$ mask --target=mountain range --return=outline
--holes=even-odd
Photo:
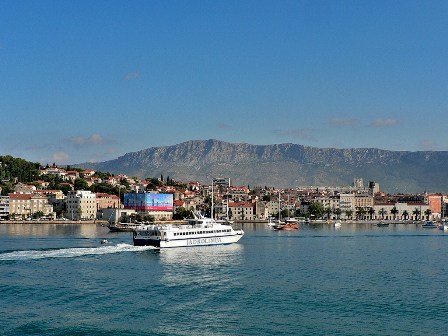
[[[374,181],[380,185],[381,190],[389,192],[448,192],[448,151],[394,151],[371,148],[352,148],[344,149],[312,147],[289,143],[266,145],[257,145],[242,143],[232,143],[211,139],[209,140],[193,140],[170,146],[154,147],[129,153],[109,161],[92,163],[83,163],[75,166],[117,174],[121,173],[141,178],[164,176],[180,181],[197,181],[210,184],[213,177],[229,177],[233,185],[268,186],[274,187],[321,186],[344,186],[353,184],[353,178],[362,177],[365,182]]]

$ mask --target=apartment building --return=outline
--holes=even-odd
[[[71,191],[67,194],[66,201],[66,211],[64,216],[69,219],[73,220],[90,219],[95,219],[97,210],[96,203],[96,195],[90,191],[78,190],[76,191]]]
[[[53,206],[53,211],[59,216],[64,212],[65,206],[65,196],[61,190],[42,190],[38,191],[40,192],[47,197],[48,201],[49,204]]]
[[[364,194],[355,194],[354,197],[354,205],[355,209],[361,208],[365,209],[369,209],[373,207],[374,203],[374,198],[372,195]]]
[[[5,220],[8,218],[9,212],[9,196],[0,196],[0,220]]]
[[[431,211],[433,215],[433,218],[440,218],[442,213],[442,203],[443,195],[438,193],[431,193],[433,194],[428,194],[426,195],[427,199],[427,202]]]
[[[110,194],[104,193],[96,193],[96,208],[98,212],[100,209],[113,208],[118,208],[120,203],[119,200],[118,196]]]
[[[340,194],[340,205],[341,215],[343,219],[345,216],[346,211],[351,211],[354,213],[356,209],[355,206],[355,195],[350,193],[351,194]]]
[[[340,206],[340,197],[338,196],[331,196],[329,197],[320,197],[316,199],[315,200],[323,204],[324,208],[328,208],[333,209],[331,210],[338,209]]]
[[[247,202],[230,202],[229,205],[229,217],[230,219],[239,220],[254,220],[255,218],[255,203]]]
[[[48,202],[48,198],[44,195],[40,193],[26,194],[11,193],[9,196],[9,214],[15,217],[19,216],[22,217],[30,217],[34,214],[38,212],[42,212],[45,216],[53,213],[53,208]]]

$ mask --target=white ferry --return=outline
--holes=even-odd
[[[218,223],[214,220],[210,218],[196,218],[194,219],[188,219],[188,224],[172,225],[162,224],[142,225],[134,230],[133,235],[133,242],[135,246],[152,246],[160,248],[182,247],[229,244],[237,242],[244,236],[244,230],[235,230],[229,225]]]

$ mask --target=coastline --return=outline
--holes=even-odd
[[[58,224],[97,225],[102,225],[104,226],[108,224],[108,221],[104,220],[87,220],[73,221],[69,220],[65,221],[59,220],[9,220],[5,221],[0,221],[0,225],[5,224]],[[299,222],[299,224],[315,225],[316,224],[326,224],[330,225],[336,223],[334,222],[339,222],[343,224],[376,224],[381,220],[333,220],[329,221],[319,220],[315,220],[308,223],[303,222]],[[420,224],[424,224],[426,220],[413,221],[413,220],[402,221],[392,220],[382,220],[382,222],[389,224],[413,224],[417,225]],[[267,224],[268,220],[261,219],[259,220],[234,220],[234,224]],[[181,224],[187,222],[183,220],[173,220],[171,221],[159,221],[153,224]]]
[[[82,225],[86,224],[93,225],[91,224],[98,225],[106,225],[108,222],[104,220],[93,220],[73,221],[69,220],[65,221],[59,220],[9,220],[7,221],[0,221],[0,225],[5,224],[5,225],[12,224],[80,224],[78,225],[83,224]]]

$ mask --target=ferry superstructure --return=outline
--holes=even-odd
[[[159,248],[186,247],[193,246],[218,245],[237,243],[244,235],[244,230],[235,230],[229,225],[218,223],[214,220],[210,218],[196,218],[188,220],[187,224],[174,225],[166,224],[160,224],[142,225],[135,229],[133,233],[133,242],[135,246],[153,246]]]

